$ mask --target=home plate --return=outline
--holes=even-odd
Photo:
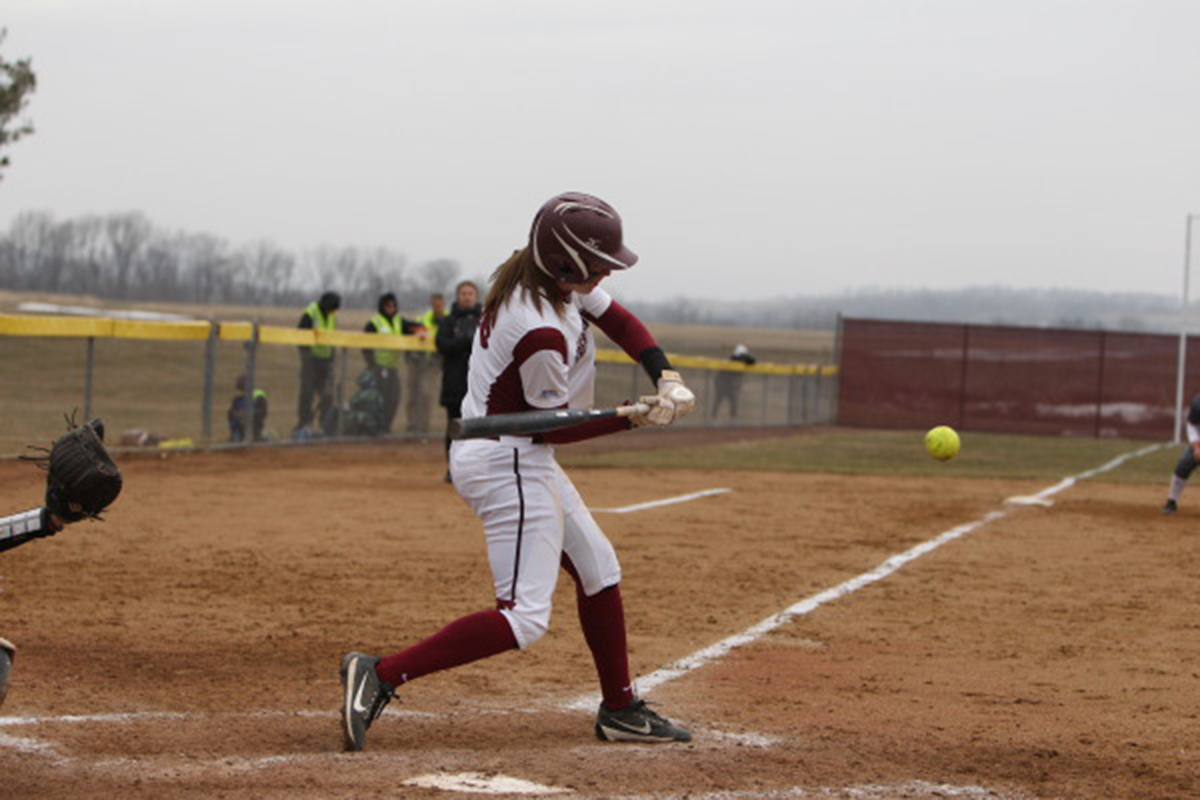
[[[1004,502],[1007,504],[1027,506],[1050,507],[1054,505],[1053,501],[1048,500],[1044,498],[1036,496],[1015,496],[1007,498]]]
[[[404,781],[405,785],[466,793],[483,794],[507,794],[548,795],[570,793],[570,789],[542,785],[516,778],[500,775],[487,775],[480,773],[465,773],[449,774],[444,773],[420,776]]]

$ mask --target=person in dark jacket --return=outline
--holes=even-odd
[[[382,413],[383,433],[389,432],[400,403],[401,395],[401,384],[398,371],[401,351],[388,349],[362,349],[366,367],[379,377],[384,399]],[[418,335],[425,329],[420,324],[404,318],[398,314],[398,303],[395,293],[388,292],[378,299],[377,312],[364,326],[364,332],[390,336],[405,336]]]
[[[478,326],[482,308],[478,301],[478,287],[473,281],[461,281],[456,288],[456,297],[449,313],[439,322],[435,343],[442,360],[443,371],[440,403],[447,411],[447,430],[445,444],[447,455],[450,449],[449,426],[452,421],[461,417],[461,405],[467,393],[467,377],[473,339]],[[449,471],[445,476],[449,481]]]

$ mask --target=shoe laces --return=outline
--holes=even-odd
[[[630,707],[631,710],[642,714],[651,719],[665,724],[669,724],[667,720],[650,707],[653,704],[646,700],[638,698],[634,702]]]
[[[395,690],[385,684],[380,683],[378,692],[373,700],[369,713],[368,721],[373,722],[380,716],[384,709],[395,696]]]

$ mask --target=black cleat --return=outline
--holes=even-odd
[[[1177,509],[1177,504],[1175,500],[1168,499],[1161,509],[1161,514],[1166,515],[1170,515],[1176,513]]]
[[[601,703],[595,725],[595,731],[597,738],[603,741],[653,743],[676,742],[689,742],[692,737],[689,731],[672,723],[649,708],[644,700],[636,699],[631,705],[623,709],[612,711]]]
[[[343,690],[342,723],[345,751],[361,751],[365,748],[367,730],[394,695],[394,689],[379,680],[375,668],[381,658],[354,652],[343,657],[340,673]]]
[[[15,655],[15,648],[11,643],[0,637],[0,706],[3,705],[7,692],[9,684],[12,666],[12,662]]]

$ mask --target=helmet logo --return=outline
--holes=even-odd
[[[563,282],[584,282],[597,272],[627,269],[636,262],[637,256],[622,245],[621,221],[615,210],[598,198],[579,193],[566,193],[547,202],[535,217],[530,236],[533,261],[541,271]]]

